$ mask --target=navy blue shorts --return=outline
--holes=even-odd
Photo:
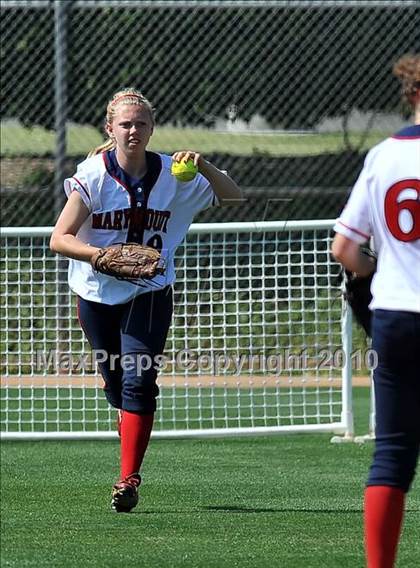
[[[376,438],[374,455],[367,485],[381,485],[398,487],[407,492],[414,477],[419,454],[420,438],[420,313],[382,310],[376,310],[373,315],[372,346],[378,356],[378,366],[374,372],[374,379],[376,410]]]
[[[108,401],[114,407],[142,414],[150,414],[156,410],[156,401],[159,391],[156,381],[159,364],[157,356],[162,354],[171,321],[173,308],[173,298],[172,287],[168,286],[162,290],[142,294],[126,304],[107,305],[78,298],[78,314],[80,323],[91,346],[97,353],[98,364],[105,383],[104,390]]]

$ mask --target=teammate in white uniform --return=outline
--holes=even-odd
[[[336,234],[332,249],[333,256],[347,269],[361,275],[369,275],[373,270],[372,259],[361,253],[359,246],[373,236],[374,246],[378,256],[377,268],[371,287],[373,298],[370,306],[373,311],[372,332],[372,345],[378,355],[378,366],[374,373],[376,409],[376,432],[375,451],[365,493],[365,543],[368,568],[390,568],[394,565],[403,515],[405,495],[413,480],[418,459],[420,442],[420,366],[418,360],[420,348],[420,55],[406,55],[394,65],[394,72],[402,81],[403,95],[415,111],[415,124],[381,143],[369,152],[363,169],[346,206],[335,226]]]
[[[74,176],[66,180],[64,185],[68,200],[54,228],[50,244],[52,250],[69,258],[69,284],[78,297],[78,313],[80,322],[93,349],[106,353],[108,357],[100,366],[105,385],[104,390],[110,404],[118,409],[121,444],[121,466],[120,481],[113,486],[112,507],[117,511],[129,511],[138,503],[139,471],[150,437],[158,392],[156,365],[149,366],[163,351],[172,315],[172,285],[175,279],[174,262],[175,250],[183,240],[195,215],[208,207],[233,203],[241,199],[241,191],[233,180],[194,151],[180,151],[171,156],[146,151],[154,126],[154,115],[152,105],[140,92],[133,89],[125,89],[115,94],[107,107],[106,128],[109,139],[79,165]],[[118,242],[139,242],[160,249],[166,265],[166,272],[140,286],[95,272],[89,262],[98,249]],[[200,171],[192,182],[178,182],[170,172],[172,160],[192,158]]]

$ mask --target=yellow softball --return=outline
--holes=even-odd
[[[188,161],[182,160],[178,162],[173,160],[172,164],[171,169],[171,174],[176,177],[177,180],[183,182],[188,182],[194,179],[198,171],[198,167],[194,163],[192,159],[186,160]]]

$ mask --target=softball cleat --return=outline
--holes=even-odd
[[[130,512],[137,504],[139,499],[138,494],[138,488],[141,482],[141,478],[139,474],[135,473],[126,477],[114,485],[112,491],[111,508],[117,512]]]

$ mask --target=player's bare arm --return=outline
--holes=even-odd
[[[337,233],[334,238],[332,246],[332,253],[335,259],[348,270],[355,273],[360,276],[369,276],[375,269],[375,262],[373,258],[361,252],[359,244],[352,240],[341,234]]]
[[[84,243],[76,237],[78,231],[89,215],[89,211],[78,192],[73,190],[57,221],[50,240],[50,249],[54,252],[58,253],[69,258],[90,262],[91,258],[99,249]]]
[[[199,153],[192,151],[180,151],[173,154],[172,159],[175,161],[187,160],[192,159],[197,166],[199,171],[210,183],[214,192],[218,199],[221,206],[232,205],[237,204],[242,198],[242,191],[234,181],[230,177],[208,161]]]

